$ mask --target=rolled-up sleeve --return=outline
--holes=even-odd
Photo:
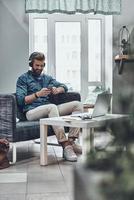
[[[55,81],[57,80],[51,77],[49,84],[50,85],[57,87],[63,87],[66,93],[68,90],[68,89],[66,85],[57,81]]]
[[[16,96],[18,105],[23,107],[25,104],[25,96],[27,96],[27,85],[26,78],[22,76],[18,78],[16,85]]]

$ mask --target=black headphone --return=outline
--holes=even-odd
[[[45,60],[45,57],[43,53],[39,52],[35,52],[31,53],[31,54],[29,58],[29,66],[32,67],[33,65],[33,63],[35,59],[40,60]],[[45,67],[45,62],[44,65]]]

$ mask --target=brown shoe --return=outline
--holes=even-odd
[[[72,145],[73,149],[76,154],[82,154],[82,148],[79,144],[73,143]]]
[[[68,139],[70,143],[73,148],[73,149],[76,154],[82,154],[82,149],[81,145],[80,145],[77,143],[75,143],[75,139],[77,138],[70,138]]]

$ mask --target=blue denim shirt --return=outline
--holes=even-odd
[[[34,93],[35,93],[43,88],[46,88],[51,85],[51,87],[63,87],[66,93],[68,89],[66,85],[61,83],[57,81],[51,76],[43,74],[39,76],[37,76],[31,71],[29,71],[25,73],[18,78],[16,86],[16,92],[17,102],[19,106],[23,109],[23,112],[27,112],[27,111],[42,105],[49,104],[49,95],[47,96],[40,97],[34,100],[32,103],[28,104],[25,103],[25,96],[30,95]]]

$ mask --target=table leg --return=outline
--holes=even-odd
[[[82,130],[82,160],[85,164],[87,153],[89,153],[91,150],[92,149],[94,148],[94,128],[88,128],[90,129],[84,128]]]
[[[40,128],[40,165],[47,165],[48,164],[47,153],[47,136],[48,126],[46,125],[42,125],[41,123]]]

